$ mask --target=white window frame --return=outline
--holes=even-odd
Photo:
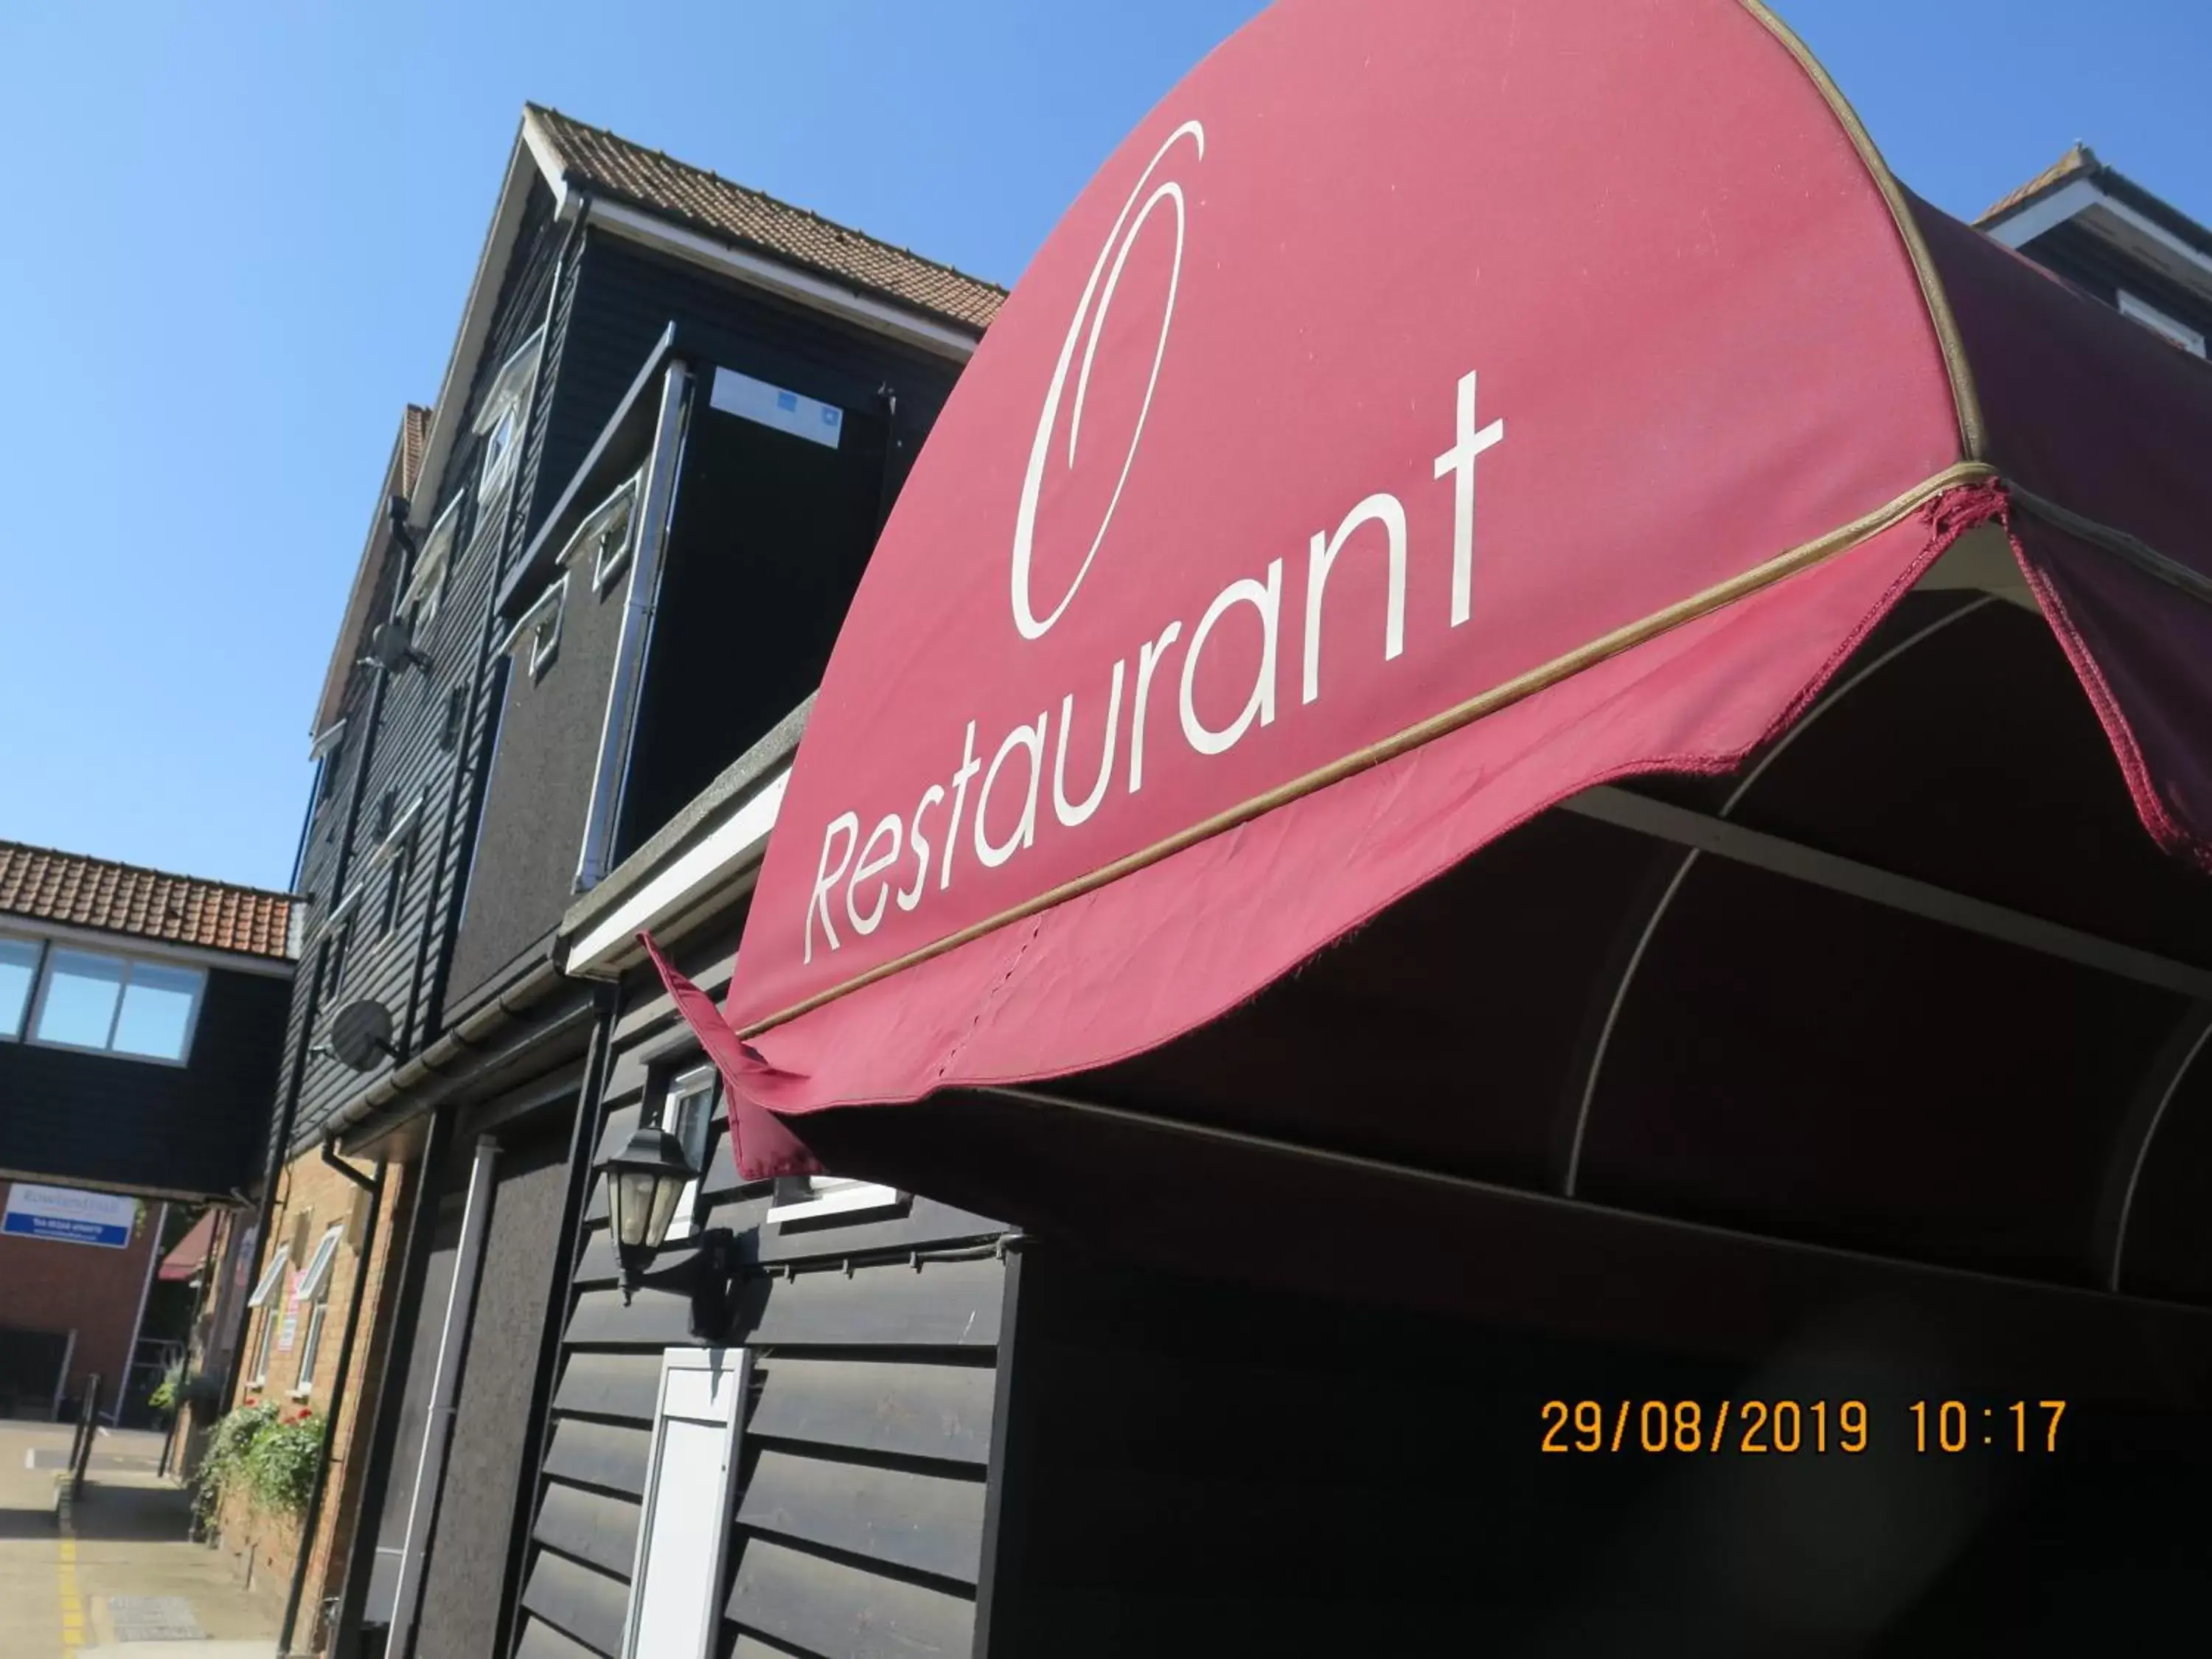
[[[317,1368],[317,1353],[328,1307],[327,1286],[326,1283],[321,1294],[317,1295],[311,1305],[302,1340],[295,1382],[290,1393],[294,1400],[306,1399],[312,1395]]]
[[[778,1182],[778,1191],[765,1218],[766,1225],[779,1226],[790,1222],[818,1219],[836,1216],[853,1220],[902,1206],[911,1195],[889,1186],[855,1178],[819,1175],[811,1176],[786,1177]],[[804,1199],[783,1195],[783,1181],[805,1181],[807,1195]]]
[[[283,1310],[281,1304],[271,1304],[260,1310],[260,1324],[257,1335],[252,1360],[246,1387],[257,1389],[265,1387],[276,1323]]]
[[[720,1104],[720,1073],[711,1062],[670,1077],[663,1091],[657,1119],[664,1129],[677,1136],[695,1173],[681,1194],[665,1238],[670,1242],[687,1237],[696,1229],[698,1203],[715,1115]],[[680,1132],[672,1118],[682,1103],[704,1097],[705,1105],[698,1115],[696,1134],[688,1136]]]
[[[495,655],[514,655],[528,638],[527,672],[532,683],[540,678],[557,653],[569,577],[565,571],[525,611],[495,648]]]
[[[262,1276],[249,1295],[246,1304],[249,1310],[260,1308],[268,1299],[278,1283],[283,1271],[289,1263],[289,1243],[279,1243]]]
[[[555,559],[555,566],[566,570],[580,566],[587,549],[591,556],[591,578],[594,597],[602,599],[629,564],[636,529],[635,499],[641,473],[624,480],[583,519]]]
[[[474,425],[474,432],[488,440],[477,489],[477,500],[488,507],[511,480],[524,434],[522,428],[538,370],[538,359],[544,336],[543,325],[513,352],[495,377]],[[512,422],[512,428],[504,445],[495,450],[490,441],[502,424]]]
[[[453,566],[462,497],[458,495],[436,520],[422,542],[410,580],[397,608],[397,614],[408,618],[412,633],[419,639],[428,635],[436,619]]]
[[[2117,290],[2117,307],[2124,315],[2152,329],[2174,344],[2202,358],[2208,356],[2206,334],[2124,289]]]
[[[13,1034],[0,1030],[0,1042],[27,1041],[33,1030],[32,1014],[44,976],[45,963],[50,941],[33,935],[7,932],[0,933],[0,942],[28,946],[32,953],[29,979],[23,995]]]
[[[339,1222],[329,1224],[294,1288],[289,1300],[295,1304],[318,1295],[328,1277],[335,1253],[346,1229],[346,1223]]]
[[[721,1581],[727,1566],[738,1473],[742,1460],[744,1420],[752,1381],[752,1352],[748,1348],[682,1347],[665,1349],[655,1401],[652,1438],[618,1659],[704,1659],[714,1649],[721,1623]],[[696,1653],[644,1652],[640,1646],[641,1595],[648,1588],[652,1547],[656,1536],[661,1463],[667,1422],[672,1414],[689,1421],[714,1421],[708,1410],[719,1410],[725,1425],[716,1522],[712,1528],[712,1566],[692,1587],[700,1607],[701,1644]],[[716,1372],[724,1373],[721,1387],[715,1387]]]
[[[153,957],[136,956],[90,945],[48,940],[43,949],[29,1012],[22,1023],[22,1040],[33,1045],[63,1051],[100,1054],[112,1059],[183,1069],[189,1066],[209,981],[205,968]],[[43,1017],[58,952],[121,963],[125,971],[108,1022],[107,1038],[103,1045],[72,1043],[38,1036],[38,1026]],[[132,969],[142,966],[194,975],[196,981],[186,1015],[179,1054],[175,1057],[122,1051],[112,1046],[130,986]]]

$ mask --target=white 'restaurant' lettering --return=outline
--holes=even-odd
[[[827,951],[842,949],[829,897],[842,883],[845,918],[856,935],[867,935],[882,925],[890,901],[910,914],[926,902],[932,843],[923,821],[936,807],[947,806],[936,889],[952,886],[963,845],[984,870],[1004,867],[1036,843],[1050,734],[1048,709],[1003,735],[986,770],[977,751],[978,721],[967,721],[959,763],[945,782],[927,784],[908,815],[883,814],[862,842],[859,812],[843,811],[826,823],[804,928],[804,961],[811,963],[817,918]],[[1260,576],[1243,576],[1228,582],[1206,605],[1176,671],[1176,713],[1164,726],[1197,757],[1221,756],[1278,721],[1284,559],[1276,556]],[[1310,533],[1302,629],[1295,651],[1302,707],[1322,696],[1322,646],[1330,576],[1340,556],[1382,556],[1387,580],[1380,659],[1393,662],[1406,650],[1410,563],[1414,553],[1405,504],[1395,495],[1378,491],[1357,502],[1334,527]],[[1477,425],[1475,373],[1456,382],[1454,443],[1434,459],[1434,477],[1451,483],[1449,627],[1463,625],[1472,616],[1477,461],[1504,438],[1504,420]],[[1066,775],[1076,711],[1076,694],[1065,695],[1049,769],[1053,824],[1078,830],[1105,808],[1122,733],[1126,655],[1110,665],[1096,773],[1084,798],[1070,799]],[[1258,663],[1242,707],[1225,726],[1209,726],[1196,704],[1200,665],[1217,626],[1243,627],[1231,615],[1249,606],[1261,629]],[[1127,720],[1128,795],[1143,787],[1152,689],[1183,634],[1179,618],[1137,644]],[[890,870],[910,854],[911,878],[894,892]],[[1032,640],[1048,629],[1058,611],[1018,630]],[[969,786],[981,775],[972,820],[968,816]],[[1018,787],[1018,812],[1008,810]]]

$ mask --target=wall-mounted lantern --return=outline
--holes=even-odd
[[[685,1252],[690,1258],[691,1334],[700,1341],[721,1341],[730,1320],[737,1264],[736,1236],[726,1229],[706,1229],[671,1243],[667,1234],[685,1187],[698,1176],[675,1136],[655,1124],[641,1124],[620,1149],[602,1161],[599,1168],[606,1179],[610,1223],[617,1248],[623,1299],[628,1305],[639,1282],[659,1272],[654,1261],[664,1247]]]

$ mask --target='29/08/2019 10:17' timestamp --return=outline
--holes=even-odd
[[[1955,1400],[1909,1401],[1899,1420],[1884,1430],[1862,1400],[1547,1400],[1540,1404],[1540,1451],[1548,1454],[1863,1454],[1879,1439],[1895,1435],[1918,1454],[1954,1455],[1973,1449],[2056,1454],[2066,1402],[2061,1400],[2013,1401],[1982,1405]]]

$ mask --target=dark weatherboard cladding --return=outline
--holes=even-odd
[[[729,1339],[754,1349],[754,1388],[742,1423],[740,1493],[732,1521],[720,1653],[861,1659],[969,1654],[983,1571],[985,1500],[1008,1267],[998,1250],[999,1224],[916,1197],[890,1219],[826,1220],[806,1231],[766,1226],[769,1183],[740,1183],[718,1126],[703,1185],[704,1224],[735,1230],[748,1262]],[[532,1529],[518,1652],[527,1659],[619,1652],[629,1601],[663,1349],[690,1344],[687,1297],[647,1285],[623,1306],[601,1186],[593,1187],[566,1321]],[[701,1057],[659,987],[632,975],[618,1018],[599,1146],[602,1152],[625,1140],[665,1076],[697,1066]],[[693,967],[728,960],[726,934],[684,954]]]

